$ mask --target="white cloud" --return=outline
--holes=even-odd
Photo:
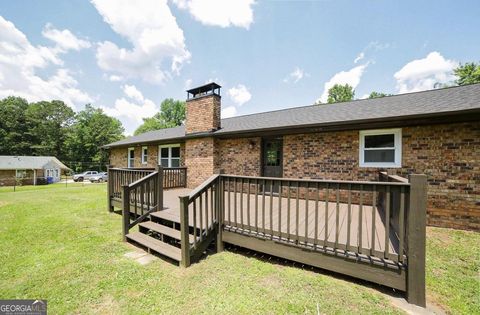
[[[233,87],[228,90],[228,94],[233,102],[238,106],[242,106],[244,103],[248,102],[251,98],[251,94],[247,88],[247,87],[241,84],[236,85],[238,86]]]
[[[117,82],[125,80],[124,79],[123,77],[116,75],[111,75],[107,77],[109,78],[108,79],[113,82]]]
[[[406,64],[398,71],[393,75],[397,82],[396,88],[399,93],[403,93],[419,91],[433,89],[436,83],[447,83],[452,81],[456,78],[452,71],[459,64],[455,61],[446,59],[438,52],[435,51],[428,54],[425,58],[413,60]]]
[[[126,85],[122,87],[124,93],[130,100],[124,97],[115,100],[114,107],[107,107],[103,106],[101,107],[106,114],[118,118],[122,123],[125,128],[127,134],[133,134],[134,130],[143,122],[143,118],[153,117],[159,110],[159,107],[151,100],[147,98],[144,98],[143,94],[133,85]]]
[[[242,27],[248,29],[253,22],[253,11],[252,7],[256,2],[252,0],[184,0],[172,0],[180,9],[188,10],[191,15],[198,21],[206,25],[225,27],[233,26]]]
[[[43,36],[57,44],[58,48],[65,51],[68,50],[75,50],[77,51],[81,49],[91,47],[90,42],[86,40],[80,39],[77,37],[67,29],[61,30],[55,29],[49,22],[43,30],[42,33]]]
[[[354,60],[354,62],[355,64],[362,60],[363,58],[364,60],[365,54],[362,50],[362,52],[360,52]]]
[[[308,76],[308,74],[302,69],[298,67],[295,67],[295,68],[283,81],[286,83],[293,81],[293,83],[296,83],[302,79],[306,76]]]
[[[161,84],[174,74],[178,74],[183,64],[189,61],[191,54],[186,48],[184,35],[182,30],[178,25],[167,4],[167,0],[145,0],[141,1],[121,0],[112,1],[106,0],[91,0],[97,10],[102,16],[105,22],[109,24],[114,31],[129,41],[133,47],[131,49],[119,47],[114,42],[106,41],[98,44],[96,56],[99,67],[104,70],[126,78],[140,78],[147,82],[154,84]],[[167,63],[171,63],[168,69],[163,66]]]
[[[124,85],[123,90],[125,94],[126,95],[132,99],[137,101],[139,102],[143,102],[144,100],[143,94],[133,85]]]
[[[347,71],[342,71],[335,74],[329,81],[324,84],[324,90],[321,96],[317,101],[318,102],[326,103],[328,98],[328,90],[336,84],[340,84],[343,85],[347,84],[351,86],[355,89],[358,85],[363,74],[366,68],[368,67],[369,63],[365,63],[365,64],[357,66]]]
[[[221,110],[221,118],[228,118],[233,117],[237,115],[237,108],[234,106],[227,106]]]
[[[185,80],[184,86],[184,90],[188,90],[192,88],[193,81],[192,79],[189,79]]]
[[[85,92],[78,89],[78,83],[69,70],[61,67],[63,62],[59,55],[65,51],[56,47],[35,46],[31,44],[26,36],[19,30],[15,26],[12,22],[6,20],[0,15],[0,98],[2,98],[13,95],[22,97],[30,101],[59,99],[71,106],[82,105],[92,101],[92,98]],[[46,69],[55,74],[48,76],[42,76],[38,74],[38,70],[44,70]]]

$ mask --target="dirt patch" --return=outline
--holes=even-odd
[[[9,203],[5,201],[0,201],[0,207],[2,207],[8,205]]]
[[[454,241],[448,233],[443,233],[440,231],[436,230],[432,228],[427,227],[427,238],[432,238],[444,245],[449,245],[453,244]]]
[[[121,310],[121,308],[117,301],[110,295],[105,295],[107,296],[103,296],[101,300],[97,303],[92,305],[92,313],[101,314],[119,314]]]
[[[259,284],[260,284],[263,286],[273,288],[277,288],[281,286],[282,284],[281,279],[274,275],[271,275],[264,277],[259,280]]]

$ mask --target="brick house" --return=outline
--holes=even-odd
[[[41,183],[46,183],[46,179],[50,177],[52,182],[57,182],[60,180],[62,173],[71,170],[55,157],[51,156],[0,156],[0,186],[12,186],[20,183],[24,185],[36,185]]]
[[[159,164],[165,167],[185,166],[188,171],[187,186],[193,189],[213,174],[221,171],[228,174],[256,176],[345,180],[375,180],[381,170],[404,176],[414,173],[425,173],[428,177],[428,225],[477,230],[480,228],[480,84],[405,94],[374,99],[358,100],[343,103],[298,107],[225,119],[220,119],[221,105],[220,86],[213,82],[187,91],[185,126],[148,132],[107,145],[110,153],[110,163],[113,167],[130,168],[152,168]]]

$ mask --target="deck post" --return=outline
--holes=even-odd
[[[216,224],[217,231],[216,242],[217,252],[221,252],[224,250],[223,235],[223,221],[224,209],[223,204],[224,206],[223,199],[224,194],[223,189],[223,180],[222,175],[221,177],[222,172],[219,172],[220,175],[217,180],[216,191],[216,207],[215,207],[217,215],[217,226]]]
[[[108,177],[107,182],[107,204],[108,210],[109,212],[113,212],[112,200],[113,175],[111,172],[110,167],[111,169],[111,165],[108,165],[107,170]]]
[[[157,164],[156,169],[158,173],[157,182],[157,191],[156,191],[158,203],[158,211],[163,210],[163,176],[164,178],[163,166]]]
[[[127,235],[129,231],[130,221],[130,193],[129,186],[127,185],[123,185],[121,194],[122,200],[122,227],[123,241],[126,241],[126,235]]]
[[[190,266],[190,250],[189,233],[188,206],[189,200],[189,196],[179,196],[180,206],[180,217],[181,239],[181,266],[186,268]],[[196,237],[196,235],[193,236]]]
[[[427,176],[423,174],[418,175],[410,175],[409,179],[410,185],[410,195],[408,213],[407,229],[406,233],[408,267],[407,272],[407,302],[423,307],[426,306],[425,290],[426,236],[426,217],[427,195]]]

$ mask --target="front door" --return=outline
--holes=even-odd
[[[283,173],[283,142],[282,138],[269,138],[263,139],[262,152],[262,172],[263,176],[268,177],[282,177]],[[279,188],[278,181],[274,186],[274,192],[278,192],[278,186]],[[264,190],[270,191],[269,186]]]

